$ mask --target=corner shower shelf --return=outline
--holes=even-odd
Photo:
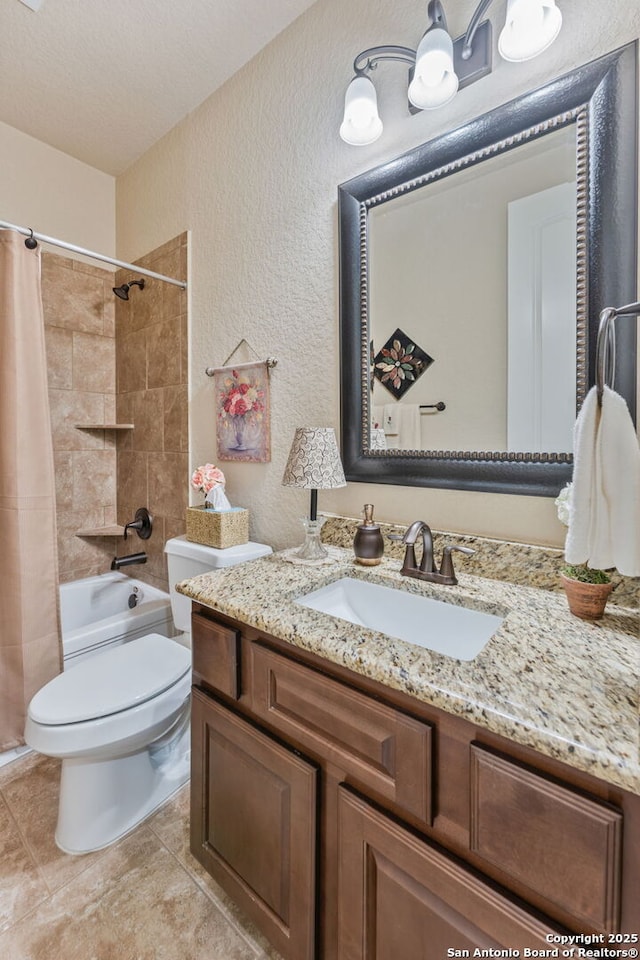
[[[83,529],[76,532],[75,536],[80,537],[122,537],[124,533],[124,526],[113,524],[107,526]]]
[[[86,423],[84,424],[75,424],[76,429],[95,430],[130,430],[134,429],[134,423]]]

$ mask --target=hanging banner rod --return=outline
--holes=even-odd
[[[222,367],[214,367],[210,366],[204,369],[207,376],[212,377],[217,373],[223,373],[230,369],[239,370],[250,368],[255,366],[260,363],[264,364],[269,369],[273,368],[278,364],[278,359],[273,357],[269,357],[264,360],[251,361],[238,364],[234,364],[231,366],[226,365]]]
[[[87,257],[105,262],[121,268],[128,269],[139,274],[177,286],[185,290],[188,282],[166,276],[130,263],[118,260],[96,252],[35,232],[31,229],[0,221],[0,229],[10,229],[28,237],[32,237],[38,241],[56,246]]]

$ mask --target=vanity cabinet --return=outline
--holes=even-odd
[[[445,960],[455,951],[500,949],[549,951],[554,945],[547,937],[570,932],[595,934],[640,933],[640,798],[415,699],[221,615],[196,602],[192,630],[194,664],[191,851],[288,960]]]

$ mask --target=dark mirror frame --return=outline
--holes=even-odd
[[[368,211],[373,205],[420,186],[437,176],[447,175],[569,123],[576,123],[578,183],[577,280],[578,324],[578,409],[588,388],[595,382],[595,349],[600,310],[607,306],[617,307],[637,300],[637,45],[636,41],[414,149],[339,186],[341,399],[342,454],[346,480],[554,497],[572,476],[572,455],[458,451],[382,451],[369,449],[370,418],[367,247]],[[632,318],[616,320],[616,391],[625,397],[635,423],[636,359],[636,324]]]

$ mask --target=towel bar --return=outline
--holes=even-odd
[[[600,314],[596,346],[596,383],[598,403],[601,404],[605,384],[613,388],[615,380],[615,318],[620,316],[635,315],[640,314],[640,301],[617,308],[608,307],[602,310]]]

